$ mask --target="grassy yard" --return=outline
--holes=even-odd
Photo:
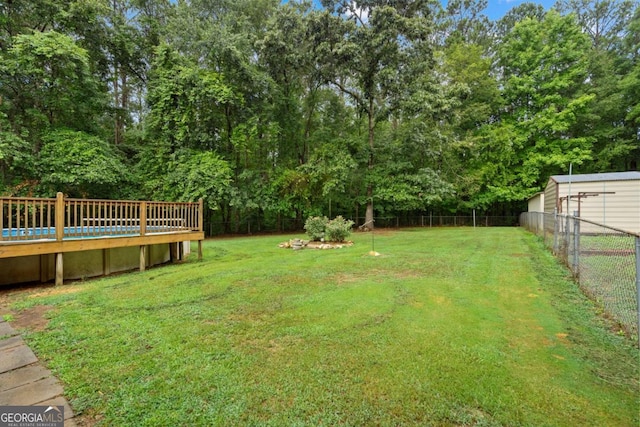
[[[564,270],[533,236],[517,228],[460,228],[378,232],[375,236],[375,248],[382,256],[370,257],[371,235],[355,234],[353,247],[331,250],[285,250],[276,246],[287,237],[256,237],[206,241],[203,260],[74,284],[20,298],[12,306],[18,310],[42,304],[53,305],[47,330],[27,334],[27,341],[62,381],[71,404],[86,420],[114,426],[167,425],[335,425],[638,426],[640,422],[639,352],[630,341],[611,332],[592,304],[581,295]]]

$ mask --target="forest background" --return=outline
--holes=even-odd
[[[72,197],[205,201],[207,230],[214,232],[261,230],[300,228],[309,215],[344,215],[360,224],[382,215],[421,215],[427,212],[466,214],[475,209],[489,215],[510,215],[526,209],[526,199],[542,189],[551,174],[580,173],[637,170],[640,159],[640,8],[635,1],[559,0],[549,12],[533,2],[520,4],[496,21],[485,16],[486,0],[450,0],[445,7],[437,0],[322,0],[322,9],[311,3],[267,0],[5,0],[0,1],[0,195],[53,197],[59,190]]]

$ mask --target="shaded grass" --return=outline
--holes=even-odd
[[[19,300],[14,307],[45,303],[57,306],[47,331],[27,335],[28,342],[62,380],[74,409],[107,425],[564,425],[639,425],[638,352],[629,341],[608,332],[606,324],[536,237],[517,228],[409,230],[376,235],[376,249],[382,257],[368,257],[370,235],[355,234],[356,246],[339,250],[296,252],[277,248],[280,237],[262,237],[206,241],[204,260],[76,284],[77,292]]]

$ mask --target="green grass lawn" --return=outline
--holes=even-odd
[[[38,303],[54,305],[48,329],[27,334],[28,343],[63,382],[68,397],[75,411],[104,425],[274,425],[338,425],[621,426],[640,425],[639,353],[633,342],[612,332],[537,238],[519,228],[447,228],[379,232],[375,236],[375,250],[383,255],[371,258],[371,234],[353,234],[354,246],[344,249],[291,251],[276,246],[289,237],[253,237],[205,241],[203,260],[64,286],[65,292],[26,297],[14,303],[14,308],[23,309]]]

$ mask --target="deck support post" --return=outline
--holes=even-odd
[[[55,286],[59,286],[63,285],[64,272],[63,265],[63,253],[56,253],[55,258],[56,256],[55,277]]]
[[[202,240],[198,240],[198,260],[201,260],[203,257],[202,242],[203,242]]]
[[[141,272],[145,271],[146,267],[146,247],[145,245],[141,245],[140,248],[140,262],[139,269]]]
[[[106,276],[110,274],[111,273],[110,269],[111,263],[110,257],[111,253],[109,248],[105,248],[104,250],[103,248],[103,275]]]
[[[170,260],[173,264],[181,259],[179,251],[180,250],[179,246],[177,242],[172,242],[174,243],[169,243],[170,256]]]

